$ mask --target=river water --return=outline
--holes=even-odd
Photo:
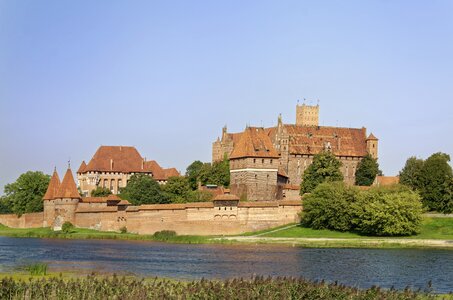
[[[403,289],[408,286],[413,289],[425,289],[431,280],[434,292],[443,293],[453,292],[453,250],[415,249],[311,249],[287,246],[263,245],[204,245],[172,244],[138,241],[45,239],[0,237],[0,272],[9,272],[23,264],[31,262],[47,262],[51,270],[64,271],[132,273],[138,275],[169,277],[183,279],[248,277],[255,275],[274,276],[300,276],[314,280],[336,281],[351,286],[366,288],[376,285],[386,288],[394,287],[398,289]]]

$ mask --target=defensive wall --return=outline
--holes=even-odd
[[[0,223],[12,228],[21,228],[52,227],[59,230],[63,222],[70,221],[78,228],[87,228],[105,231],[120,231],[121,228],[126,227],[128,232],[143,234],[152,234],[158,231],[167,230],[172,230],[181,235],[230,235],[266,229],[299,221],[299,213],[302,209],[301,201],[284,200],[280,201],[258,201],[250,202],[228,201],[219,201],[176,204],[164,204],[133,206],[109,205],[98,200],[92,202],[86,201],[79,203],[75,203],[74,208],[66,209],[67,204],[56,203],[45,206],[45,212],[41,213],[24,214],[20,217],[13,215],[0,215]],[[46,207],[53,211],[49,217],[50,210],[46,212]],[[49,219],[54,219],[51,225]]]

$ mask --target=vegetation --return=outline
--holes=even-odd
[[[123,234],[127,233],[127,228],[128,227],[124,226],[120,228],[120,233]]]
[[[170,200],[174,203],[181,203],[188,202],[189,197],[191,190],[189,181],[187,177],[183,177],[170,177],[167,182],[162,188],[162,189]]]
[[[439,152],[431,155],[426,161],[412,157],[407,160],[405,166],[400,172],[400,182],[419,192],[422,198],[423,203],[426,208],[431,211],[437,211],[445,213],[453,213],[453,172],[451,167],[448,162],[450,161],[450,156],[447,154]]]
[[[162,230],[164,231],[159,231],[154,233],[153,237],[157,240],[162,241],[168,241],[172,239],[177,235],[175,231],[167,230]]]
[[[25,266],[24,265],[24,269],[28,271],[30,275],[34,276],[38,276],[47,275],[48,266],[46,263],[38,262],[36,263],[32,263]]]
[[[16,182],[5,185],[4,190],[5,196],[0,197],[0,213],[14,213],[20,216],[25,213],[38,212],[43,211],[43,202],[42,198],[46,191],[50,180],[50,176],[38,171],[35,172],[29,171],[20,175]]]
[[[43,279],[26,281],[9,278],[3,278],[0,282],[0,299],[7,299],[140,299],[371,299],[435,299],[434,295],[429,294],[429,290],[422,292],[415,292],[408,289],[401,291],[392,289],[386,290],[375,287],[364,290],[346,286],[336,283],[314,282],[301,278],[279,277],[275,278],[255,277],[248,279],[233,279],[222,281],[205,279],[187,282],[155,278],[150,280],[141,279],[133,277],[103,276],[90,275],[83,278],[71,278],[67,279],[51,277]]]
[[[198,187],[199,178],[201,170],[203,167],[203,162],[196,160],[186,168],[186,174],[185,174],[188,181],[189,185],[192,190],[196,190]]]
[[[186,177],[188,178],[189,184],[192,190],[196,190],[198,187],[198,183],[203,184],[201,185],[212,184],[220,186],[228,187],[230,183],[229,160],[225,157],[222,161],[218,162],[214,162],[213,164],[207,163],[203,163],[200,161],[195,161],[190,165],[186,168]]]
[[[320,184],[313,192],[304,198],[304,209],[301,215],[303,225],[315,229],[326,229],[342,231],[353,231],[364,235],[389,236],[395,236],[412,235],[418,233],[421,221],[422,207],[418,194],[401,186],[382,188],[373,188],[368,191],[360,191],[353,187],[348,187],[342,182]]]
[[[300,194],[309,193],[313,191],[318,185],[324,182],[330,182],[339,181],[343,180],[343,176],[340,170],[341,162],[331,152],[325,151],[314,156],[312,164],[306,169],[304,173],[302,178],[301,189]]]
[[[71,233],[75,227],[74,226],[71,222],[67,221],[65,222],[64,222],[62,226],[62,230],[61,231],[65,234]]]
[[[371,185],[374,181],[377,175],[383,173],[379,170],[379,166],[376,159],[372,158],[369,154],[363,158],[359,163],[355,174],[355,184],[359,186],[371,186]]]
[[[126,187],[121,190],[120,198],[128,200],[134,205],[151,204],[161,204],[170,203],[170,199],[162,190],[159,184],[153,179],[149,176],[144,174],[135,174],[131,176]]]
[[[94,197],[104,197],[108,196],[112,194],[111,190],[109,188],[103,187],[98,186],[97,188],[91,191],[91,196]]]

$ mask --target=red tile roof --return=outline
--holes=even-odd
[[[219,195],[214,198],[213,200],[216,201],[230,201],[234,200],[239,201],[240,199],[239,197],[233,194],[222,194],[224,195]]]
[[[77,173],[96,172],[96,171],[103,172],[137,173],[152,173],[154,179],[159,180],[167,180],[169,176],[180,176],[179,172],[174,168],[162,169],[157,162],[153,160],[149,161],[145,161],[138,152],[135,147],[127,146],[100,146],[92,158],[87,165],[83,161]]]
[[[247,127],[241,135],[239,140],[234,146],[234,148],[230,156],[230,159],[249,157],[279,158],[278,154],[273,146],[272,142],[268,136],[265,132],[263,128],[253,127]]]
[[[58,175],[55,169],[51,178],[46,192],[43,198],[43,200],[51,200],[55,198],[55,196],[57,193],[61,183]]]
[[[85,162],[86,161],[82,161],[82,162],[78,170],[77,169],[77,173],[84,173],[87,166]]]
[[[289,135],[289,152],[292,154],[317,154],[325,149],[330,145],[332,152],[338,156],[349,156],[362,157],[367,154],[366,143],[366,129],[364,128],[321,127],[323,126],[314,127],[295,125],[284,125],[284,129]]]
[[[80,195],[78,192],[71,169],[68,168],[65,174],[62,182],[56,194],[55,193],[55,198],[64,198],[81,199]]]

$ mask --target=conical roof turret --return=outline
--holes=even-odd
[[[68,168],[65,174],[62,182],[55,197],[56,198],[66,198],[77,199],[81,199],[80,195],[77,189],[72,172],[70,168]]]
[[[370,133],[370,134],[366,140],[379,140],[372,134],[374,133]]]
[[[43,198],[43,200],[53,200],[59,189],[61,184],[60,181],[60,180],[57,172],[55,168],[54,171],[49,183],[47,190]]]

